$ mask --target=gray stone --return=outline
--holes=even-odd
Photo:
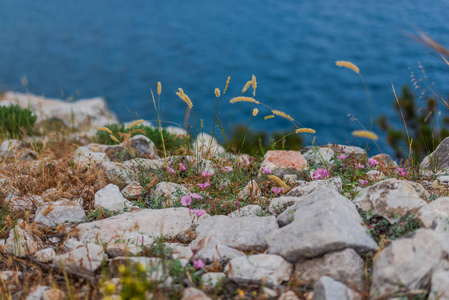
[[[311,181],[294,188],[286,194],[288,195],[286,196],[294,197],[298,197],[305,196],[311,193],[316,190],[324,187],[325,188],[333,190],[338,192],[338,191],[342,189],[342,182],[340,177],[335,177],[324,180],[317,180]]]
[[[50,290],[50,287],[46,286],[45,286],[40,285],[33,288],[31,293],[27,296],[26,300],[41,300],[43,295],[45,291]]]
[[[103,261],[106,257],[102,247],[96,244],[92,243],[87,243],[77,247],[71,250],[64,254],[58,255],[53,259],[53,264],[61,268],[66,268],[73,271],[86,271],[95,272],[99,268]]]
[[[360,161],[364,160],[367,156],[367,154],[365,150],[359,147],[353,146],[342,145],[334,144],[330,144],[325,148],[329,147],[330,149],[334,151],[335,155],[339,156],[340,155],[348,155],[351,157],[349,158],[354,158],[360,160]]]
[[[195,151],[205,156],[209,155],[212,156],[216,156],[224,154],[226,151],[217,141],[215,138],[208,134],[204,133],[199,133],[201,134],[198,134],[196,139],[192,146]]]
[[[302,196],[297,197],[287,196],[283,196],[271,199],[270,204],[268,210],[269,213],[274,214],[279,214],[283,212],[288,208],[294,206],[302,199]]]
[[[169,237],[173,237],[190,229],[196,217],[189,213],[189,208],[168,208],[166,209],[143,209],[139,211],[125,213],[105,219],[88,223],[84,223],[77,226],[79,236],[81,241],[85,241],[91,239],[97,239],[103,242],[108,242],[115,238],[124,239],[133,238],[133,235],[137,240],[142,236],[157,237],[161,236]],[[198,219],[202,220],[203,216]]]
[[[203,243],[202,240],[208,237],[213,237],[220,244],[239,250],[257,250],[261,251],[266,249],[267,245],[265,238],[269,233],[277,229],[278,227],[275,217],[247,217],[235,218],[233,219],[226,216],[213,216],[200,223],[196,229],[197,237],[191,244],[191,248],[195,249]]]
[[[288,291],[280,295],[279,299],[277,300],[299,300],[299,299],[296,294],[292,291]]]
[[[141,253],[144,249],[144,247],[149,247],[153,244],[154,240],[146,236],[134,233],[130,233],[121,237],[121,239],[117,238],[112,240],[108,242],[106,248],[106,252],[110,257],[129,256],[135,256]]]
[[[191,259],[193,256],[193,252],[189,246],[184,245],[177,243],[167,243],[163,246],[171,250],[171,254],[172,256],[175,260],[182,259]]]
[[[138,199],[138,197],[143,195],[145,192],[144,188],[137,182],[133,182],[129,184],[124,188],[122,189],[121,193],[123,196],[124,197],[129,200],[134,200]]]
[[[322,257],[299,262],[295,264],[294,280],[301,282],[305,282],[312,285],[316,283],[321,277],[328,276],[356,290],[361,291],[365,291],[365,282],[363,278],[364,272],[364,263],[360,256],[352,249],[344,249],[346,250],[326,254]]]
[[[229,214],[228,217],[233,218],[237,218],[249,216],[259,216],[264,213],[263,212],[262,208],[258,205],[248,205],[241,207],[240,210],[237,210]]]
[[[410,236],[403,238],[394,241],[379,253],[374,261],[372,279],[371,296],[377,299],[377,297],[383,297],[396,292],[403,291],[404,289],[413,290],[424,288],[430,283],[431,275],[434,271],[441,267],[443,256],[447,256],[449,239],[447,234],[436,233],[432,230],[420,229]]]
[[[448,169],[449,165],[449,138],[445,138],[437,147],[434,152],[424,158],[420,165],[420,170],[424,172],[431,173],[441,171]]]
[[[196,253],[195,258],[203,260],[206,263],[212,263],[215,259],[223,263],[231,259],[242,256],[246,255],[242,252],[222,244],[221,240],[214,237],[206,237],[199,240],[197,239],[190,244],[191,249]]]
[[[195,288],[190,287],[183,290],[183,295],[181,299],[182,300],[211,300],[205,293]]]
[[[87,166],[92,164],[95,165],[101,164],[105,161],[111,161],[107,157],[104,151],[106,147],[105,145],[97,144],[89,144],[89,145],[78,147],[74,154],[73,161],[74,163]]]
[[[212,288],[216,286],[218,284],[226,280],[226,274],[222,272],[210,272],[202,275],[201,280],[203,284],[204,287],[208,288]]]
[[[327,276],[323,276],[314,286],[313,300],[348,300],[361,299],[361,297],[357,297],[354,292],[342,283],[331,278]]]
[[[32,233],[32,229],[21,219],[17,221],[17,222],[14,228],[9,231],[9,235],[2,249],[7,253],[13,254],[18,257],[23,257],[28,255],[32,255],[41,249],[43,245],[41,240],[36,236]]]
[[[361,190],[354,200],[354,202],[358,208],[364,211],[371,211],[384,217],[391,222],[411,211],[416,211],[422,206],[427,205],[425,201],[420,198],[429,198],[429,194],[420,183],[415,183],[405,180],[400,180],[393,178],[389,178]]]
[[[269,253],[278,254],[282,256],[289,261],[295,263],[301,258],[308,258],[322,255],[331,252],[341,250],[347,248],[352,248],[361,253],[378,249],[374,239],[366,233],[366,228],[361,225],[363,221],[353,203],[336,192],[328,189],[320,189],[306,196],[297,204],[293,222],[285,227],[273,231],[266,237],[269,247]]]
[[[302,150],[301,152],[305,159],[309,162],[309,161],[314,163],[315,164],[326,164],[330,163],[330,161],[334,156],[334,151],[329,148],[311,147],[304,152]]]
[[[53,261],[56,256],[56,255],[55,251],[51,248],[45,248],[35,253],[35,255],[34,255],[36,259],[37,260],[44,263],[51,262]]]
[[[95,193],[95,200],[94,204],[95,208],[99,208],[106,209],[110,211],[123,211],[126,207],[130,207],[133,205],[129,201],[124,198],[117,186],[113,184],[110,184]]]
[[[34,221],[38,224],[46,226],[52,227],[66,223],[78,223],[86,221],[86,215],[84,210],[82,206],[78,203],[67,199],[64,199],[59,201],[48,203],[41,206],[36,210]]]
[[[449,218],[449,197],[441,197],[431,202],[420,208],[416,216],[423,224],[427,228],[431,228],[434,221],[438,218]]]
[[[449,271],[445,271],[441,270],[434,273],[433,274],[431,280],[431,287],[429,295],[428,300],[449,300]]]
[[[164,199],[164,207],[168,207],[173,206],[180,202],[181,197],[190,193],[188,189],[182,185],[170,182],[161,182],[156,185],[155,189],[150,192],[150,196],[155,199],[162,198]]]
[[[240,200],[253,199],[257,199],[261,197],[262,195],[262,193],[256,181],[254,180],[250,180],[246,186],[239,192],[238,197]]]
[[[135,154],[139,157],[147,158],[151,159],[155,159],[159,158],[156,148],[153,142],[147,137],[143,135],[137,135],[133,137],[132,137],[130,141],[131,148],[132,148]]]
[[[285,281],[289,280],[294,267],[278,255],[262,254],[256,254],[258,255],[245,256],[232,259],[225,268],[224,272],[226,273],[229,278],[236,280],[241,279],[255,281],[261,281],[265,278],[267,283],[278,285]]]
[[[296,205],[292,205],[294,206],[289,206],[286,210],[277,217],[277,220],[279,227],[283,227],[293,222],[296,209]]]
[[[45,290],[43,294],[42,295],[42,300],[62,300],[66,299],[66,297],[65,293],[61,290],[54,288],[46,290]]]
[[[7,201],[9,209],[13,210],[14,211],[33,211],[38,207],[45,203],[41,196],[33,195],[29,195],[18,197],[20,196],[10,195],[11,196],[7,197],[8,201]]]

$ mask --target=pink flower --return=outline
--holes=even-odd
[[[195,209],[192,209],[192,210],[196,215],[198,218],[202,216],[202,215],[206,213],[206,211],[202,209],[197,209],[199,210]]]
[[[409,173],[404,170],[404,168],[397,168],[397,170],[400,176],[401,175],[403,177],[404,177],[409,174]]]
[[[201,172],[201,176],[204,177],[209,177],[213,175],[213,174],[206,171],[202,171],[204,172]]]
[[[342,161],[346,159],[348,156],[349,155],[340,155],[336,157],[338,158]]]
[[[366,180],[360,179],[359,181],[361,184],[363,186],[367,184],[368,184],[368,180]]]
[[[184,206],[189,206],[192,202],[191,196],[190,195],[186,195],[182,197],[181,200],[181,205]]]
[[[282,189],[281,187],[273,187],[271,191],[277,195],[281,193]]]
[[[200,259],[196,260],[192,260],[194,268],[197,269],[203,268],[205,265],[205,263]]]
[[[191,193],[193,194],[189,194],[190,197],[196,200],[201,199],[202,199],[204,198],[200,195],[196,193]]]
[[[272,173],[272,171],[264,166],[262,166],[261,169],[262,173],[267,174]]]
[[[167,166],[167,168],[170,174],[171,172],[172,174],[177,172],[172,168],[173,167]]]
[[[237,201],[236,202],[238,209],[239,213],[240,211],[240,203],[241,202]]]
[[[379,163],[376,159],[372,158],[369,158],[368,161],[371,167],[372,167],[379,164]]]
[[[185,171],[186,169],[186,167],[181,163],[180,162],[178,167],[179,171]]]
[[[223,172],[229,172],[233,171],[233,168],[228,166],[226,166],[221,169]]]
[[[317,169],[313,175],[312,176],[313,179],[318,180],[324,179],[330,176],[330,174],[328,170],[326,169]]]
[[[365,167],[359,162],[353,165],[358,169],[361,169]]]
[[[210,186],[210,183],[206,182],[204,183],[198,183],[197,185],[203,189],[204,189],[209,186]]]

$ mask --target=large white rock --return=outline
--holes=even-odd
[[[227,273],[227,276],[232,279],[242,279],[254,281],[261,281],[265,278],[267,283],[278,285],[285,281],[289,280],[294,267],[278,255],[262,254],[256,254],[258,255],[245,256],[232,259],[225,268],[224,272]]]
[[[95,200],[94,204],[95,208],[99,208],[106,209],[110,211],[123,211],[127,207],[131,207],[132,203],[125,199],[117,186],[113,184],[110,184],[95,193]]]
[[[29,108],[34,111],[37,117],[37,122],[47,119],[58,119],[64,122],[68,126],[73,126],[83,128],[87,126],[91,128],[99,127],[118,122],[117,117],[108,109],[106,101],[102,98],[83,99],[75,102],[66,102],[56,99],[51,99],[29,94],[24,94],[12,92],[6,92],[3,96],[3,100],[0,101],[0,105],[6,105],[17,104],[23,108]]]
[[[41,206],[36,210],[35,218],[34,220],[36,223],[51,227],[59,225],[65,223],[78,223],[82,222],[86,220],[86,216],[85,212],[83,208],[79,203],[75,201],[71,201],[67,199],[64,199],[59,201],[48,203]]]
[[[439,268],[444,265],[443,257],[447,257],[449,248],[449,235],[435,232],[427,229],[420,229],[410,236],[396,240],[378,254],[374,262],[373,268],[371,292],[371,297],[376,298],[386,296],[392,293],[398,292],[404,289],[415,290],[428,286],[430,282],[432,273]]]
[[[210,135],[206,133],[199,133],[193,145],[193,149],[198,153],[207,156],[207,155],[214,156],[220,155],[225,153],[226,151],[223,146],[221,146],[215,138]]]
[[[360,256],[352,249],[344,249],[346,250],[326,254],[322,257],[298,262],[295,266],[294,279],[299,282],[306,282],[312,285],[316,283],[321,277],[326,276],[332,277],[333,279],[341,282],[350,287],[360,291],[365,291],[364,268],[364,263]]]
[[[411,210],[415,210],[427,204],[422,198],[426,198],[430,196],[421,184],[412,182],[405,180],[400,180],[393,178],[389,178],[361,190],[354,200],[355,205],[364,211],[371,211],[384,217],[391,222],[404,215]]]
[[[449,218],[449,197],[442,197],[435,200],[420,208],[416,216],[420,220],[426,228],[431,228],[434,221],[439,218]]]
[[[31,229],[24,221],[20,219],[16,224],[14,228],[10,230],[9,235],[3,247],[4,251],[19,257],[23,257],[28,255],[32,255],[38,251],[42,248],[42,241],[38,237],[33,234]]]
[[[103,242],[108,242],[114,239],[126,239],[130,238],[130,234],[135,235],[141,235],[151,237],[160,237],[161,235],[167,237],[173,237],[190,229],[196,219],[195,214],[190,214],[188,208],[169,208],[165,209],[143,209],[139,211],[125,213],[105,219],[88,223],[84,223],[77,226],[79,236],[81,241],[93,239],[97,239]],[[198,219],[202,220],[203,216]]]
[[[266,238],[269,248],[269,253],[280,255],[289,261],[295,263],[301,258],[308,258],[322,255],[331,252],[341,250],[347,248],[352,248],[360,253],[376,250],[378,246],[371,236],[367,234],[365,227],[361,225],[363,222],[354,204],[346,198],[334,191],[327,189],[320,189],[306,196],[297,204],[293,222],[288,225],[277,230],[272,231]]]
[[[214,216],[206,219],[200,223],[196,229],[197,237],[191,244],[191,248],[196,248],[201,249],[205,239],[209,237],[212,237],[221,244],[238,250],[264,250],[267,246],[265,238],[269,233],[279,228],[278,227],[275,217],[271,216],[267,217],[255,217],[253,216],[237,218],[230,218],[226,216]]]
[[[63,268],[67,268],[73,271],[87,271],[94,272],[99,268],[103,261],[106,257],[102,247],[96,244],[92,243],[87,243],[77,247],[71,250],[64,254],[58,255],[54,258],[53,263],[57,266]]]
[[[332,278],[327,276],[323,276],[314,286],[313,300],[349,300],[362,299],[361,296],[355,294],[354,292],[341,282],[337,281]]]
[[[440,270],[433,273],[431,281],[431,287],[429,295],[428,300],[449,300],[449,271],[446,271]]]

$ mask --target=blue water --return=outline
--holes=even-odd
[[[183,1],[167,0],[157,1],[79,0],[75,1],[53,0],[40,1],[28,0],[0,0],[0,86],[2,90],[25,91],[56,98],[82,98],[103,96],[122,121],[138,118],[156,119],[150,91],[155,91],[158,81],[162,81],[161,114],[164,121],[183,124],[185,106],[174,93],[181,86],[194,103],[194,114],[199,119],[204,119],[205,130],[210,132],[216,100],[213,92],[216,87],[223,89],[227,77],[232,76],[229,88],[220,107],[220,116],[227,129],[238,123],[245,123],[251,110],[250,104],[242,103],[232,105],[228,103],[231,97],[240,95],[243,85],[255,74],[258,82],[256,98],[274,109],[285,111],[304,126],[316,129],[317,142],[321,144],[329,142],[352,143],[351,131],[361,127],[357,122],[351,122],[348,114],[354,115],[365,127],[369,127],[368,100],[361,78],[349,70],[336,67],[335,60],[348,60],[357,64],[366,81],[372,100],[374,117],[384,113],[399,127],[402,122],[392,109],[394,99],[391,84],[399,91],[402,85],[410,83],[410,68],[420,75],[419,61],[436,87],[444,96],[449,91],[446,82],[449,68],[432,52],[406,36],[419,28],[444,45],[449,46],[449,27],[446,22],[449,11],[449,1],[429,1],[385,0],[369,1],[347,0],[261,0]],[[291,123],[281,118],[264,121],[257,119],[252,125],[253,129],[280,130],[291,128]],[[385,153],[390,151],[383,137],[378,144]],[[23,87],[20,80],[25,74],[29,86]],[[261,109],[259,116],[269,114],[268,110]]]

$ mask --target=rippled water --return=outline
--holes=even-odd
[[[194,102],[195,117],[204,119],[206,130],[210,130],[216,100],[214,94],[215,87],[223,88],[227,77],[231,75],[231,82],[220,109],[220,115],[227,127],[247,121],[250,110],[249,104],[228,104],[230,97],[239,95],[244,84],[254,74],[258,80],[257,99],[275,109],[285,111],[305,126],[317,129],[317,143],[353,141],[349,132],[361,126],[349,120],[348,113],[356,116],[365,127],[369,127],[369,112],[367,96],[361,78],[349,70],[336,67],[335,60],[350,60],[358,65],[367,83],[372,101],[374,115],[386,114],[400,126],[400,121],[391,108],[394,100],[391,83],[399,90],[402,85],[410,83],[410,67],[419,74],[418,61],[422,63],[430,79],[443,94],[448,90],[445,84],[449,70],[435,54],[406,37],[418,27],[443,44],[449,45],[448,1],[424,1],[286,0],[210,1],[190,0],[136,1],[96,0],[59,1],[1,0],[0,7],[0,84],[2,89],[24,91],[19,79],[26,75],[30,92],[58,98],[103,96],[123,121],[139,117],[147,119],[155,119],[150,89],[155,90],[157,81],[162,81],[163,91],[161,100],[163,120],[182,124],[185,106],[174,93],[181,86]],[[291,128],[285,119],[277,118],[270,120],[253,122],[254,129],[278,130]],[[381,150],[389,152],[385,142],[380,141]],[[268,114],[268,110],[261,109],[260,116]]]

